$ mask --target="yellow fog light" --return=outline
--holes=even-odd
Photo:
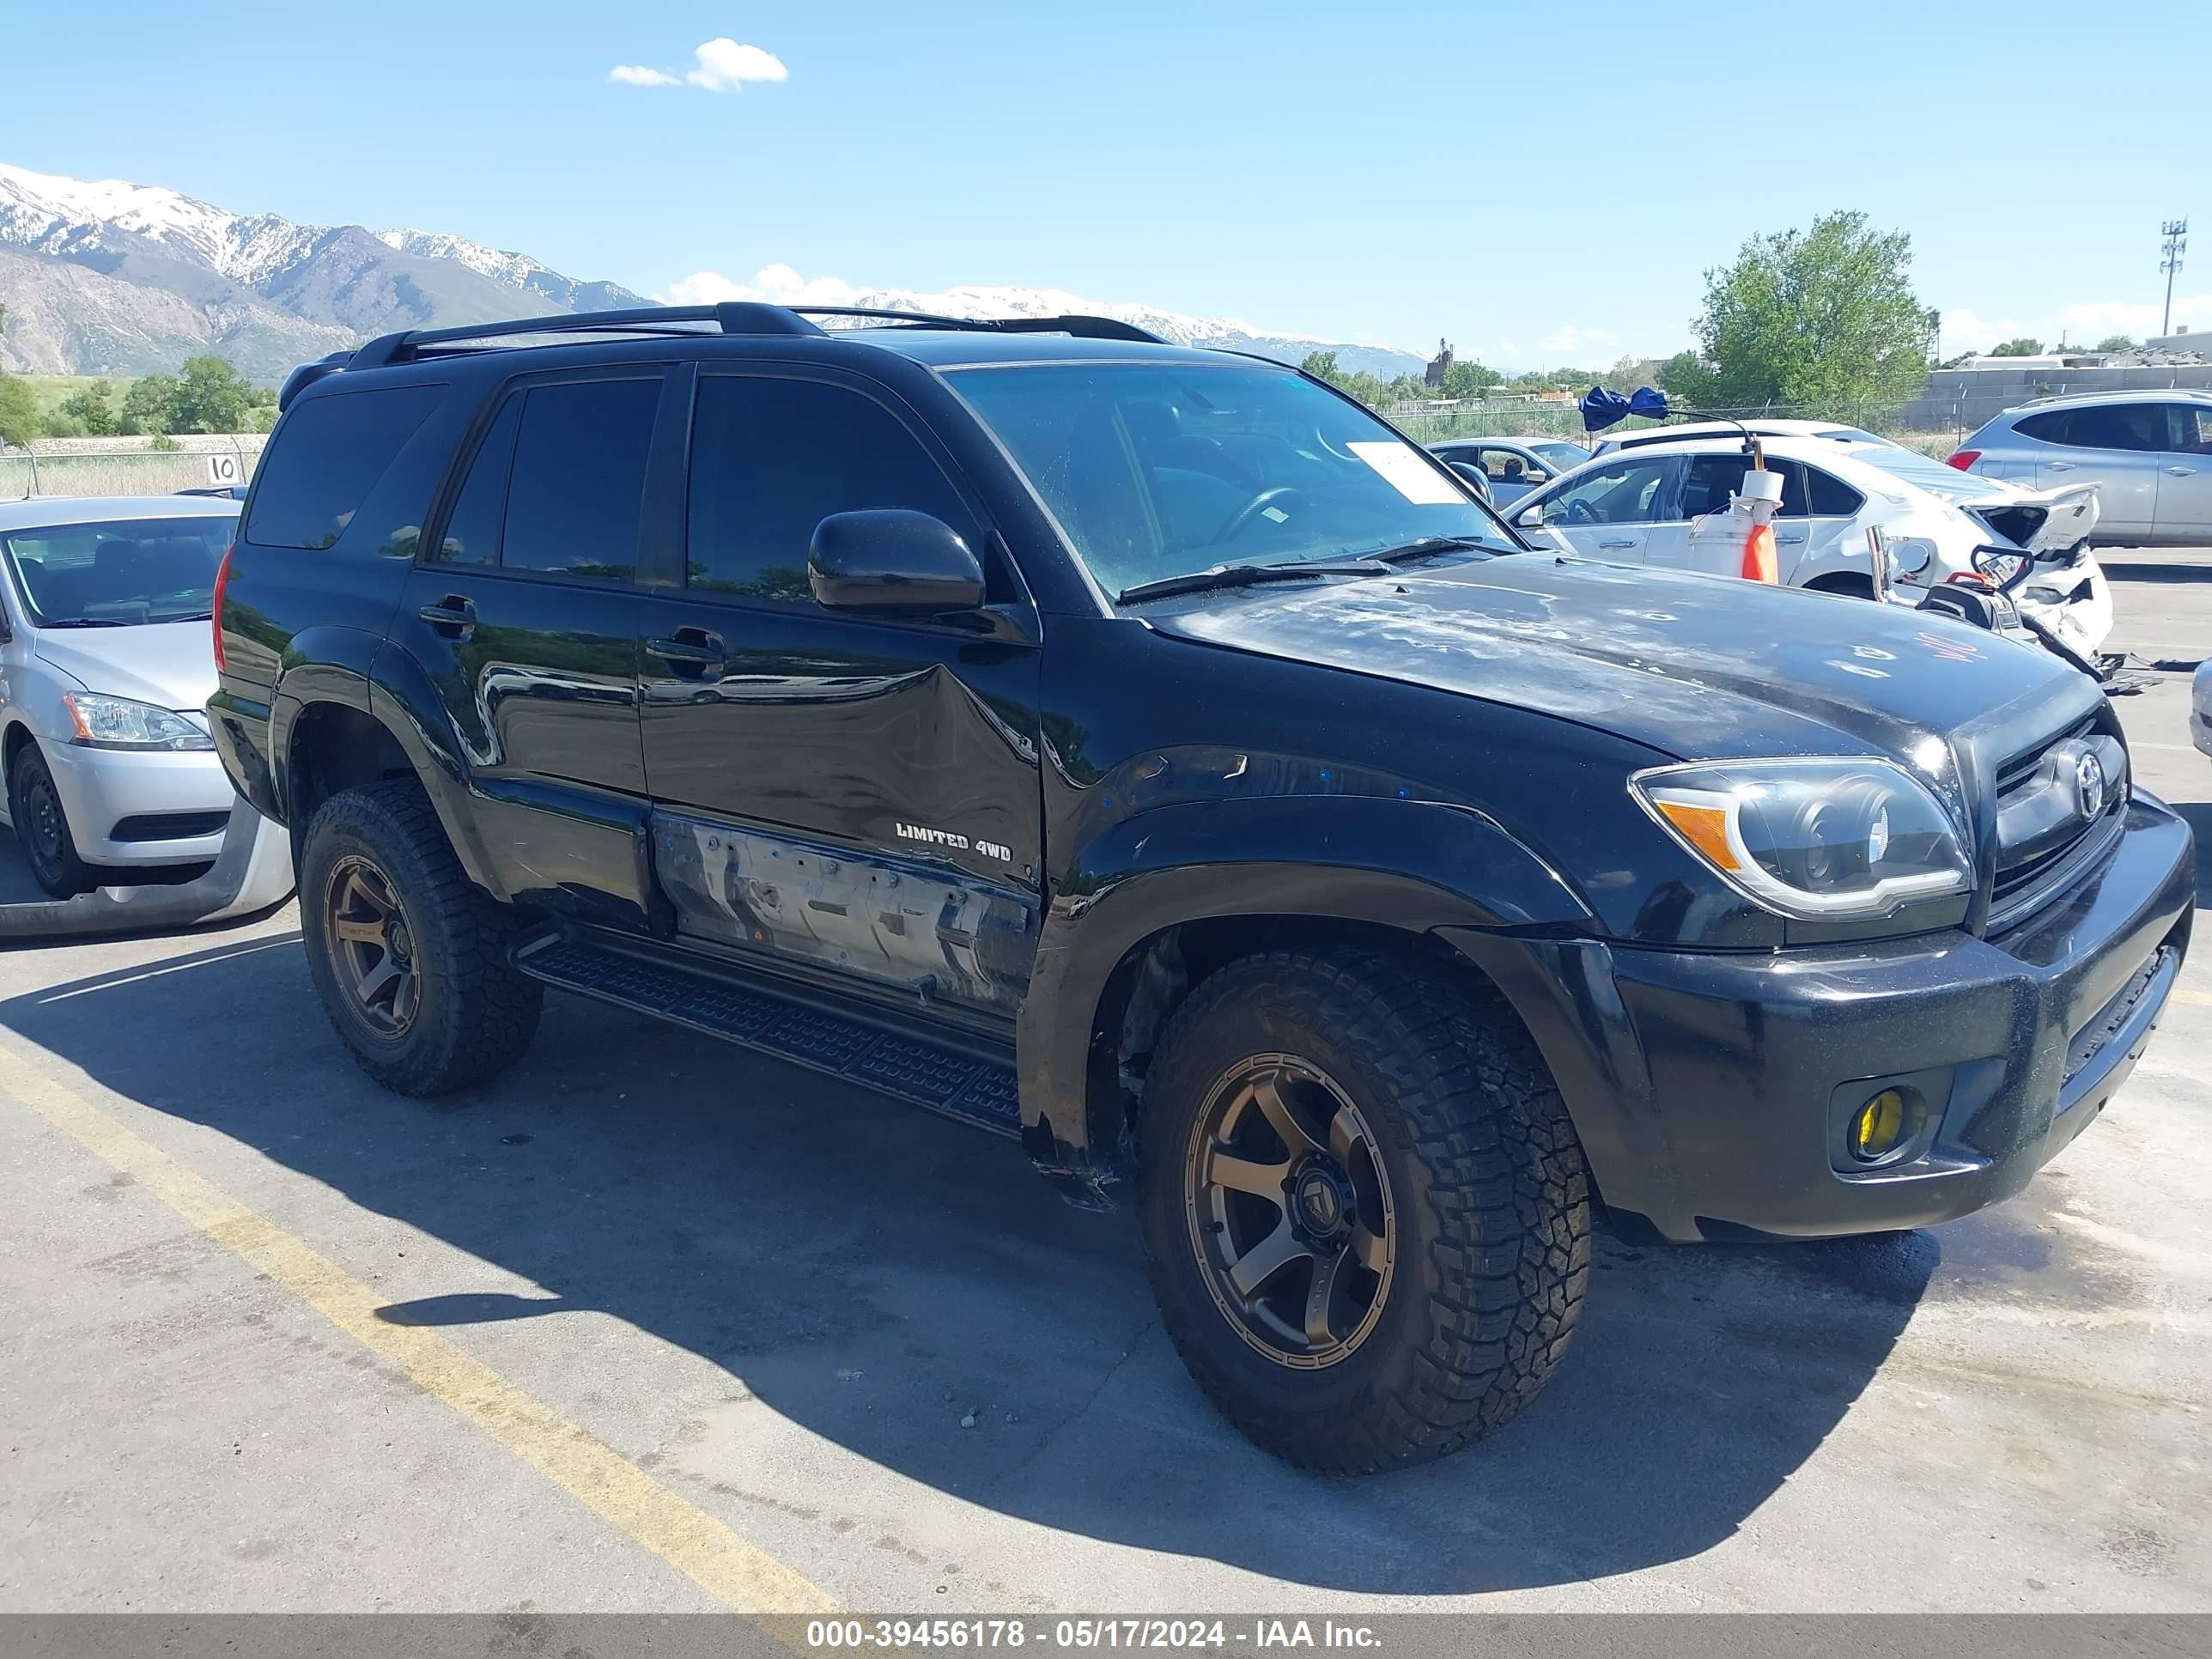
[[[1899,1150],[1917,1130],[1919,1115],[1900,1090],[1887,1087],[1869,1098],[1852,1118],[1849,1129],[1849,1144],[1853,1156],[1861,1162],[1878,1162]]]

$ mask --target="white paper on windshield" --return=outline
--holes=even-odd
[[[1464,504],[1465,496],[1447,477],[1425,461],[1417,453],[1399,441],[1350,441],[1346,447],[1400,493],[1408,502],[1418,505]]]

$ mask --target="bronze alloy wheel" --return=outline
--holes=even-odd
[[[1219,1078],[1197,1115],[1184,1159],[1184,1204],[1192,1246],[1210,1295],[1233,1329],[1255,1351],[1288,1368],[1317,1370],[1349,1357],[1371,1333],[1387,1302],[1392,1278],[1395,1237],[1390,1188],[1365,1119],[1344,1090],[1318,1067],[1287,1054],[1266,1054],[1243,1060]]]
[[[421,984],[414,935],[387,877],[367,859],[349,855],[334,865],[325,891],[322,916],[331,960],[341,988],[353,998],[353,1012],[372,1032],[388,1039],[402,1036],[414,1022],[420,1003]]]

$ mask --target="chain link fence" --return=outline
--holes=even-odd
[[[40,439],[25,447],[0,449],[0,501],[28,497],[174,494],[181,490],[248,483],[267,440],[265,434],[189,434],[165,440],[145,437]]]

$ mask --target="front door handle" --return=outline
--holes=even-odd
[[[2176,465],[2166,469],[2171,476],[2184,477],[2195,475],[2197,469]]]
[[[477,618],[474,605],[466,596],[448,594],[436,603],[422,606],[419,613],[421,618],[443,636],[466,641],[472,637]]]
[[[2050,471],[2061,471],[2073,470],[2075,464],[2057,460],[2043,463]]]
[[[722,635],[705,629],[687,627],[677,629],[671,636],[650,639],[646,642],[648,653],[668,664],[677,673],[685,678],[703,678],[711,672],[718,675],[726,659],[726,647]]]
[[[1796,544],[1804,542],[1807,538],[1807,532],[1778,532],[1777,538],[1778,542],[1783,544]]]
[[[1609,539],[1599,542],[1597,545],[1601,550],[1627,550],[1634,548],[1637,544],[1633,539]]]

